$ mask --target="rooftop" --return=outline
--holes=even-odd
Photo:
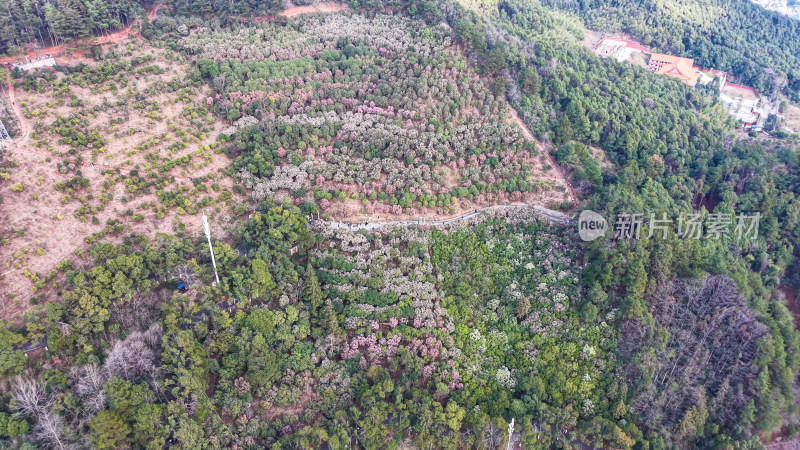
[[[690,67],[693,65],[694,61],[693,59],[680,57],[672,55],[663,54],[657,53],[653,53],[650,58],[651,61],[656,61],[661,62],[667,64],[676,64],[682,61]]]
[[[701,74],[700,71],[693,67],[686,58],[678,58],[677,62],[665,63],[656,73],[679,79],[689,86],[695,86]]]

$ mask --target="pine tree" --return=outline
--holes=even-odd
[[[89,17],[85,10],[84,6],[81,2],[74,0],[67,0],[59,5],[59,9],[60,15],[57,21],[54,25],[60,30],[62,35],[72,38],[81,38],[89,36],[90,32],[90,22]]]
[[[306,272],[305,283],[303,287],[303,300],[310,304],[311,310],[311,316],[314,317],[317,311],[322,304],[324,297],[318,280],[315,272],[311,264],[308,264]]]
[[[104,449],[104,448],[111,449],[127,446],[128,442],[128,436],[131,432],[130,427],[117,412],[107,411],[104,410],[99,412],[90,422],[91,433],[90,438],[97,448]]]
[[[624,403],[623,399],[620,399],[614,407],[613,412],[615,418],[618,419],[622,419],[625,415],[627,413],[627,409]]]
[[[93,28],[97,31],[103,32],[108,30],[111,26],[110,14],[108,6],[105,0],[90,0],[85,3],[87,13],[91,20]]]
[[[320,319],[320,324],[324,329],[327,335],[333,335],[335,336],[340,334],[340,329],[337,315],[332,306],[331,302],[326,302],[325,306],[322,309]]]
[[[252,279],[252,292],[257,297],[269,294],[278,287],[269,271],[267,263],[260,258],[256,258],[251,261]]]

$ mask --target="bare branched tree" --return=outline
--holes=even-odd
[[[43,383],[37,380],[17,375],[14,380],[12,391],[13,407],[18,413],[36,421],[30,435],[35,442],[50,446],[54,448],[63,449],[67,447],[64,425],[61,416],[51,411],[53,400],[47,393]]]
[[[48,411],[40,416],[32,431],[31,436],[35,442],[44,444],[48,444],[54,448],[60,449],[64,449],[68,447],[64,433],[64,426],[62,418],[57,414]]]
[[[43,383],[37,380],[18,375],[14,379],[12,391],[12,397],[14,401],[14,409],[19,413],[27,417],[37,419],[43,414],[49,411],[52,404],[52,400],[46,393]]]
[[[161,303],[169,299],[171,291],[167,289],[155,289],[149,292],[136,295],[126,302],[113,302],[110,308],[113,321],[120,324],[124,328],[128,330],[142,330],[155,321],[156,314]]]
[[[161,338],[163,331],[160,325],[155,325],[143,332],[133,332],[125,340],[115,342],[105,361],[105,368],[109,377],[119,377],[131,381],[147,377],[154,381],[158,376],[159,371],[156,358],[157,353],[155,349],[159,348]]]
[[[102,388],[107,380],[107,375],[96,365],[92,364],[88,364],[78,367],[73,367],[71,371],[71,376],[75,383],[76,391],[82,398],[85,411],[91,415],[105,408],[106,402],[106,395]]]
[[[224,75],[219,75],[213,78],[212,83],[212,87],[218,92],[223,93],[225,90],[226,85],[227,87],[227,79],[225,75],[223,74]]]
[[[623,324],[619,349],[624,359],[632,362],[623,366],[621,372],[630,384],[639,384],[645,373],[652,373],[652,382],[640,388],[630,404],[631,409],[642,417],[643,423],[660,423],[670,427],[676,427],[689,409],[705,402],[706,396],[712,399],[710,413],[720,424],[734,420],[757,390],[750,387],[758,371],[756,364],[759,339],[767,334],[767,329],[757,318],[737,289],[732,279],[720,276],[707,276],[700,280],[674,280],[657,285],[648,297],[647,303],[655,321],[656,334],[649,333],[644,322],[640,320],[631,320]]]
[[[496,449],[498,445],[502,442],[502,436],[501,431],[494,422],[490,422],[484,430],[484,444],[487,449]]]

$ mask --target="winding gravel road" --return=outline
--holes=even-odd
[[[435,226],[448,224],[463,220],[468,221],[487,211],[508,209],[515,208],[529,208],[535,210],[540,216],[553,222],[564,224],[568,224],[571,220],[569,216],[561,212],[553,210],[537,205],[531,205],[520,203],[514,203],[503,205],[497,205],[486,207],[458,216],[450,218],[437,220],[406,220],[379,222],[357,223],[353,223],[337,221],[326,221],[320,220],[318,222],[334,228],[346,228],[353,231],[360,230],[372,230],[394,226],[403,226],[426,225]]]

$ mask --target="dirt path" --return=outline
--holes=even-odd
[[[537,205],[530,205],[522,203],[511,203],[513,204],[495,205],[482,208],[457,216],[447,218],[432,220],[405,220],[378,222],[355,223],[335,221],[318,221],[321,223],[336,228],[347,228],[350,230],[372,230],[390,226],[402,226],[425,225],[434,226],[443,225],[463,220],[469,220],[474,218],[484,212],[491,210],[498,210],[514,208],[530,208],[536,211],[543,217],[554,222],[565,224],[570,221],[570,217],[566,214]]]
[[[286,17],[294,17],[300,14],[318,12],[329,13],[336,12],[348,9],[346,5],[334,3],[325,3],[311,6],[298,6],[287,9],[277,14]]]
[[[10,83],[8,96],[14,113],[17,117],[19,124],[21,135],[21,140],[16,139],[14,140],[17,145],[20,146],[26,145],[28,140],[29,134],[29,128],[27,120],[23,115],[19,106],[16,102],[16,100],[13,83]]]
[[[549,164],[553,167],[557,175],[558,180],[568,189],[571,199],[574,205],[573,209],[578,206],[578,198],[570,182],[558,164],[554,160],[550,154],[552,147],[550,144],[543,143],[537,140],[519,116],[517,112],[514,108],[509,106],[510,115],[514,122],[518,124],[527,140],[534,142],[541,148],[542,148]]]

